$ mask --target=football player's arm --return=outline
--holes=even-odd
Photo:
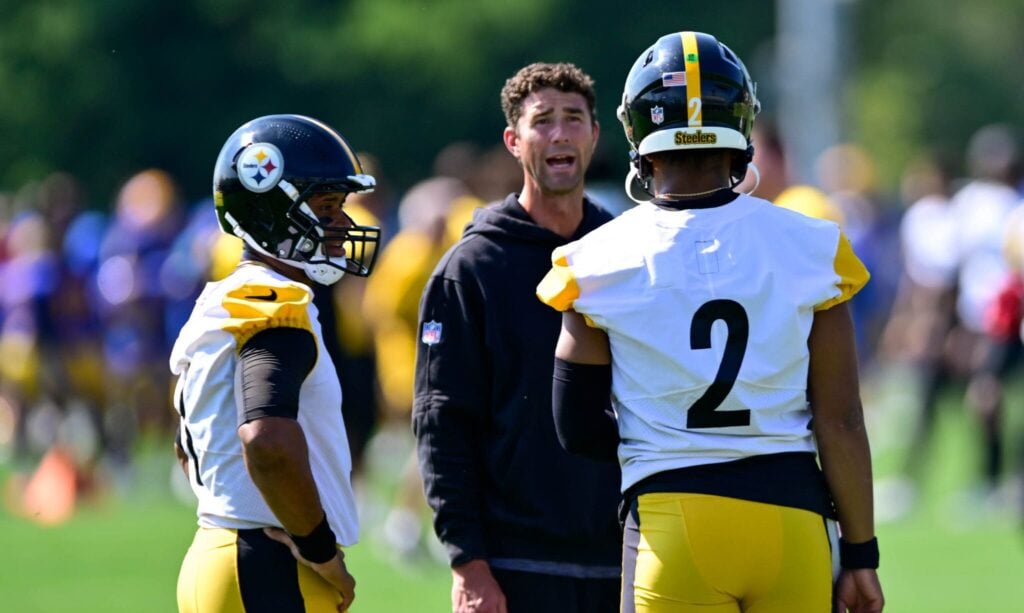
[[[619,439],[617,422],[610,403],[611,381],[611,357],[608,338],[605,331],[588,326],[583,316],[570,309],[563,312],[562,328],[556,348],[552,392],[552,408],[556,431],[561,444],[568,452],[601,461],[616,462]]]
[[[841,562],[844,568],[836,587],[837,605],[840,610],[881,611],[884,601],[877,575],[877,543],[874,530],[871,459],[860,397],[853,324],[847,303],[843,302],[828,309],[816,312],[808,343],[810,356],[808,395],[814,419],[813,424],[823,471],[836,504],[842,533]]]
[[[284,530],[267,529],[268,536],[289,546],[296,558],[310,566],[333,585],[343,595],[345,608],[354,598],[354,581],[346,569],[333,532],[329,526],[309,463],[306,438],[298,420],[300,387],[316,363],[317,349],[312,333],[302,329],[281,327],[260,331],[242,347],[239,357],[240,379],[241,383],[238,434],[242,443],[245,463],[250,476]]]

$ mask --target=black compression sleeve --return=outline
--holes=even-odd
[[[302,383],[312,370],[317,358],[317,348],[313,335],[307,330],[283,327],[267,329],[256,334],[242,347],[239,356],[243,403],[239,408],[238,425],[263,417],[279,417],[296,418],[299,410],[299,396]]]
[[[562,446],[571,453],[606,462],[616,462],[619,439],[618,426],[610,404],[611,365],[591,365],[569,362],[555,358],[552,393],[553,413],[557,435]]]

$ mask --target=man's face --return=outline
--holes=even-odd
[[[558,195],[571,193],[581,185],[595,148],[599,132],[597,124],[593,122],[585,98],[579,93],[563,92],[553,88],[543,88],[532,93],[522,101],[522,114],[514,129],[506,128],[504,136],[506,146],[521,163],[527,175],[527,181],[532,180],[543,194]]]
[[[307,203],[331,237],[343,236],[343,231],[353,225],[351,218],[341,209],[348,193],[342,192],[327,192],[312,195],[307,199]],[[325,241],[325,249],[328,256],[333,257],[342,257],[346,255],[343,240]]]

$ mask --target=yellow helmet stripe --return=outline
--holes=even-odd
[[[686,80],[688,127],[697,128],[702,127],[702,105],[701,88],[700,67],[697,38],[693,31],[681,32]]]

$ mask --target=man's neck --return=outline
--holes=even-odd
[[[568,194],[544,194],[535,186],[526,184],[520,194],[519,202],[534,221],[539,225],[565,238],[569,238],[574,235],[583,219],[583,185]]]
[[[669,180],[655,183],[655,197],[668,199],[672,200],[703,197],[720,189],[726,189],[730,187],[728,182],[707,177],[696,176],[686,180]]]
[[[673,165],[660,168],[656,165],[654,169],[653,184],[655,197],[675,200],[702,197],[719,189],[732,187],[727,167],[723,163],[720,168],[714,169],[697,168],[680,165]]]
[[[311,283],[310,279],[306,276],[303,270],[286,264],[248,248],[243,252],[242,261],[258,263],[280,273],[289,279],[307,284]]]

